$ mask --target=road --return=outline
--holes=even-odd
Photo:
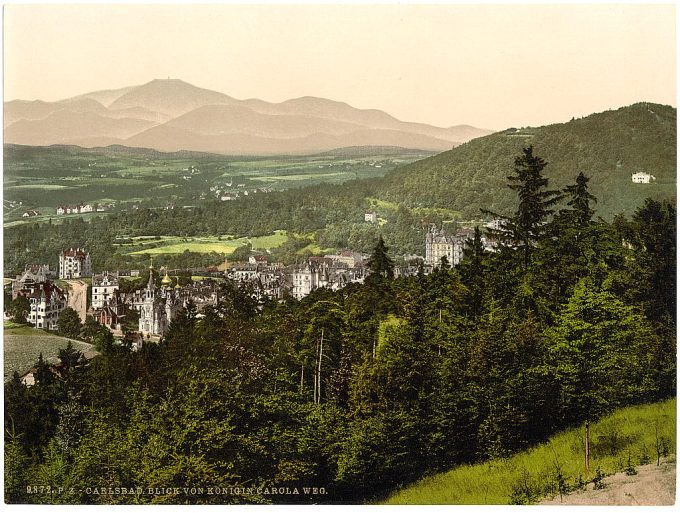
[[[637,467],[637,475],[629,476],[624,473],[619,473],[606,477],[603,481],[605,485],[604,489],[594,490],[590,483],[585,491],[572,493],[564,496],[561,503],[559,496],[552,499],[546,499],[538,504],[543,505],[592,505],[596,506],[605,505],[636,505],[651,506],[674,505],[675,499],[676,465],[675,456],[671,456],[664,461],[657,468],[656,463]]]
[[[67,306],[73,308],[79,315],[82,322],[85,322],[87,310],[87,283],[81,280],[76,279],[74,280],[66,280],[70,287],[68,294]]]

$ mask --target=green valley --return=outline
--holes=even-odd
[[[29,222],[44,221],[61,222],[65,219],[108,215],[113,212],[142,208],[194,208],[208,202],[224,201],[321,183],[339,184],[359,178],[380,177],[397,166],[431,155],[426,151],[379,147],[358,149],[348,148],[346,155],[341,151],[313,156],[289,157],[236,157],[194,152],[163,153],[153,150],[116,146],[88,149],[71,146],[34,147],[13,145],[4,145],[4,210],[6,227]],[[57,207],[90,203],[97,214],[85,213],[57,215]],[[25,213],[35,211],[36,215],[23,217]]]

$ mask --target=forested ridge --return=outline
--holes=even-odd
[[[528,146],[506,165],[514,206],[502,212],[504,228],[494,236],[505,242],[496,253],[485,252],[479,229],[467,245],[463,262],[453,269],[444,263],[431,274],[395,279],[388,244],[381,238],[374,242],[367,281],[335,291],[320,289],[300,301],[257,303],[246,290],[224,283],[217,305],[199,317],[191,305],[180,313],[159,345],[147,343],[138,351],[102,340],[102,355],[79,367],[73,350],[64,351],[57,374],[38,362],[35,386],[25,387],[16,375],[5,387],[5,493],[8,502],[123,503],[362,502],[380,498],[428,473],[516,452],[541,441],[562,427],[583,425],[621,406],[659,400],[676,395],[676,206],[647,198],[630,217],[616,216],[611,223],[595,217],[596,199],[590,191],[588,176],[575,169],[568,185],[555,187],[545,176],[546,162]],[[325,494],[148,494],[149,487],[298,488],[323,487]],[[96,487],[142,487],[143,494],[87,493]],[[64,490],[56,494],[27,493],[26,485],[50,485]]]
[[[450,151],[398,168],[381,178],[354,180],[340,185],[322,184],[225,202],[207,201],[194,209],[159,210],[145,209],[107,216],[86,222],[80,219],[66,220],[62,224],[32,223],[5,229],[5,269],[14,274],[21,272],[26,263],[45,262],[55,267],[58,253],[68,245],[88,248],[98,269],[134,268],[147,263],[143,258],[119,254],[114,244],[116,239],[140,235],[175,236],[225,235],[254,237],[282,229],[301,236],[275,254],[277,259],[288,262],[298,257],[297,251],[314,241],[321,248],[349,249],[368,253],[380,234],[397,254],[424,254],[425,227],[431,222],[480,220],[480,207],[508,215],[514,209],[514,195],[505,185],[508,165],[524,145],[532,144],[550,164],[545,171],[553,186],[561,188],[572,182],[579,171],[590,178],[591,191],[598,199],[596,215],[610,221],[619,213],[630,216],[647,197],[660,201],[675,198],[676,178],[676,108],[649,103],[640,103],[546,127],[513,129],[473,140]],[[159,258],[159,264],[180,267],[214,265],[224,259],[218,254],[189,254]],[[363,215],[366,208],[374,208],[385,222],[382,226],[363,223]],[[648,172],[657,178],[652,184],[633,184],[630,175],[639,171]]]
[[[551,165],[546,169],[546,175],[555,187],[564,187],[573,180],[574,170],[590,176],[592,193],[598,197],[598,214],[608,220],[618,213],[631,214],[644,198],[653,194],[655,199],[674,197],[676,180],[676,108],[650,103],[638,103],[618,110],[593,114],[570,122],[539,127],[513,128],[471,141],[451,150],[397,169],[384,178],[384,198],[412,207],[416,206],[445,207],[461,212],[464,218],[472,218],[477,215],[479,206],[507,213],[512,212],[514,197],[504,185],[508,162],[524,146],[532,144]],[[631,183],[631,174],[640,171],[650,173],[657,179],[651,188]]]

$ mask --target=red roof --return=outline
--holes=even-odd
[[[48,298],[55,292],[60,298],[64,298],[64,292],[58,287],[51,282],[43,282],[39,283],[27,283],[18,293],[18,295],[28,297],[39,298],[44,293]]]
[[[84,258],[88,255],[87,254],[84,249],[80,248],[70,248],[67,250],[62,252],[64,256],[83,258]]]

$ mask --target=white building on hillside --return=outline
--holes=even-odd
[[[69,249],[60,253],[59,258],[59,279],[70,279],[86,277],[92,275],[91,266],[91,262],[89,253],[86,253],[84,249],[80,248],[69,248]]]
[[[374,224],[378,221],[376,212],[372,210],[366,210],[364,214],[364,218],[365,222],[368,222]]]
[[[632,174],[632,182],[635,183],[642,183],[647,184],[656,179],[654,176],[648,173],[640,171],[636,173]]]

